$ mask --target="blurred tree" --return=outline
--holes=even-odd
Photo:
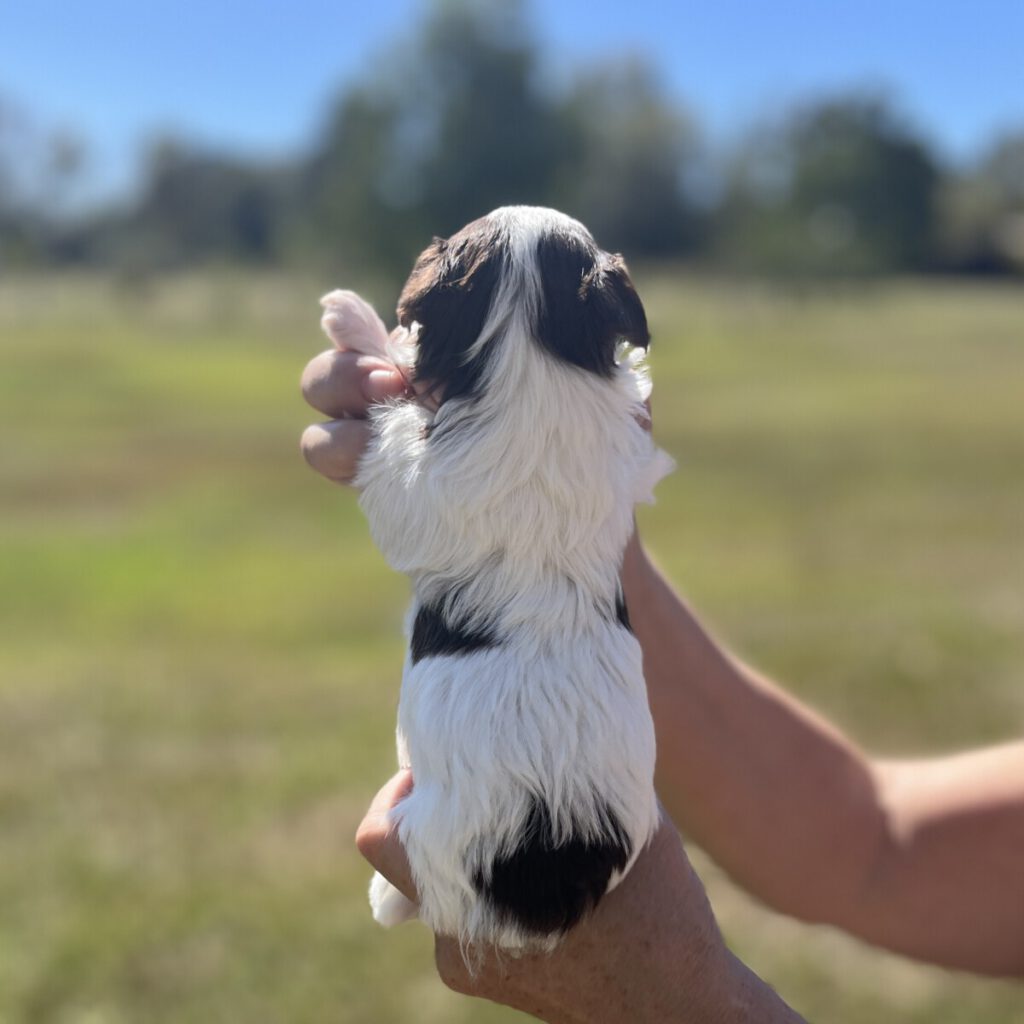
[[[440,0],[429,11],[412,44],[393,50],[387,64],[340,99],[319,147],[305,168],[302,192],[310,200],[306,234],[333,249],[333,260],[346,272],[370,265],[395,275],[404,272],[415,254],[433,234],[446,234],[497,206],[513,203],[557,205],[582,218],[605,244],[639,256],[665,256],[694,247],[699,222],[683,194],[681,173],[696,136],[689,121],[666,101],[649,66],[640,57],[599,69],[578,80],[563,97],[543,83],[540,53],[531,35],[522,0]]]
[[[1024,133],[1003,138],[975,167],[954,176],[943,172],[928,148],[885,99],[857,94],[812,104],[757,128],[732,157],[717,186],[698,195],[693,185],[706,162],[692,118],[664,92],[652,67],[641,55],[609,61],[580,74],[554,76],[527,17],[526,0],[428,0],[422,21],[339,96],[311,153],[289,165],[276,166],[203,151],[179,140],[165,140],[150,150],[138,201],[84,218],[72,200],[85,152],[83,141],[64,132],[43,136],[13,105],[0,99],[0,263],[91,262],[143,269],[211,262],[272,263],[316,261],[330,266],[332,277],[375,290],[379,281],[397,282],[432,234],[447,234],[500,204],[527,203],[558,206],[585,222],[603,245],[636,259],[692,256],[722,267],[778,274],[859,274],[950,269],[983,272],[1024,271]]]
[[[87,163],[87,144],[80,134],[64,127],[51,134],[46,142],[44,164],[41,177],[42,200],[52,218],[58,220],[68,216],[74,204],[74,191]]]
[[[105,219],[97,223],[93,254],[116,263],[160,267],[215,261],[260,263],[273,261],[280,253],[281,237],[289,192],[289,172],[252,165],[239,160],[201,153],[174,139],[159,140],[150,150],[142,195],[133,209],[122,215]]]
[[[350,266],[370,263],[391,271],[401,271],[432,234],[446,234],[496,206],[515,202],[548,203],[556,170],[569,157],[569,141],[561,112],[538,83],[538,53],[529,33],[522,0],[443,0],[432,7],[411,45],[393,50],[388,64],[341,99],[305,175],[313,230],[340,251],[340,262]]]
[[[35,133],[27,114],[22,107],[9,98],[0,94],[0,209],[9,211],[24,201],[26,163],[32,160],[32,155],[35,149]]]
[[[314,253],[342,274],[358,273],[360,269],[397,270],[408,263],[422,236],[418,195],[408,189],[407,168],[400,155],[399,110],[392,98],[371,87],[358,87],[343,96],[332,115],[319,147],[300,172],[300,192],[303,202],[295,245],[302,253]]]
[[[605,246],[640,256],[659,257],[694,251],[700,239],[701,219],[695,204],[687,198],[683,185],[685,170],[697,153],[697,134],[692,120],[666,99],[649,64],[638,56],[603,66],[578,77],[564,105],[566,129],[572,144],[572,158],[560,168],[556,203],[580,218]]]
[[[24,110],[10,99],[0,95],[0,267],[23,264],[39,259],[43,251],[43,234],[38,212],[32,209],[27,189],[32,176],[30,169],[36,149],[35,132],[32,124]]]
[[[423,202],[440,233],[447,233],[497,206],[512,203],[541,203],[550,200],[552,177],[569,152],[560,110],[538,84],[539,55],[528,30],[521,0],[485,4],[448,1],[439,5],[423,36],[423,53],[412,84],[424,107],[419,122],[435,122],[421,168]]]
[[[936,203],[940,172],[925,143],[916,137],[883,99],[854,97],[829,101],[795,113],[779,129],[762,129],[749,140],[734,163],[728,191],[720,213],[720,251],[731,264],[778,272],[817,273],[870,273],[926,269],[933,264],[936,232]]]
[[[997,141],[975,166],[962,173],[949,176],[942,187],[941,256],[945,268],[976,273],[1006,272],[1024,270],[1024,131],[1008,135]]]

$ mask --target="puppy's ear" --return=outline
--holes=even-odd
[[[443,401],[473,395],[480,386],[488,352],[487,348],[470,358],[469,351],[482,332],[504,261],[504,254],[479,221],[472,224],[448,240],[435,238],[419,257],[399,299],[397,312],[399,323],[407,328],[416,321],[420,326],[413,378],[439,388]]]
[[[448,244],[447,240],[435,236],[431,242],[418,257],[400,295],[397,308],[397,318],[400,325],[407,328],[415,321],[422,323],[422,315],[430,293],[444,277],[444,259]]]
[[[634,346],[646,349],[651,341],[644,308],[630,277],[624,258],[619,254],[608,254],[601,252],[590,275],[584,278],[581,293],[587,315],[604,325],[605,329],[612,332],[616,341],[625,341]]]
[[[603,376],[609,376],[614,372],[616,348],[621,340],[638,347],[648,348],[650,338],[645,311],[631,280],[623,257],[598,250],[596,254],[562,248],[560,252],[552,248],[540,254],[543,305],[538,324],[538,341],[556,357]]]

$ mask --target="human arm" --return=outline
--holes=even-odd
[[[1024,742],[971,754],[918,762],[874,762],[839,730],[733,656],[709,634],[654,566],[634,537],[625,556],[623,581],[632,622],[644,652],[644,668],[658,740],[658,791],[675,821],[743,886],[779,911],[807,920],[832,924],[872,943],[923,960],[982,973],[1024,975]]]
[[[622,883],[602,900],[593,914],[576,927],[553,953],[500,957],[488,950],[473,973],[468,970],[456,939],[435,936],[435,958],[442,981],[458,992],[502,1003],[554,1024],[648,1024],[740,1024],[798,1024],[802,1019],[725,947],[702,886],[687,859],[678,834],[669,821],[665,821]],[[387,813],[414,784],[408,772],[400,772],[382,788],[357,831],[357,845],[365,857],[409,898],[415,900],[415,890],[401,844],[388,826]]]

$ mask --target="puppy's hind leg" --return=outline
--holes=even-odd
[[[418,907],[389,882],[379,873],[375,873],[369,887],[369,899],[374,919],[384,927],[391,927],[418,916]]]

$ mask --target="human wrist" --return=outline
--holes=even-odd
[[[650,1011],[639,1014],[634,1020],[662,1024],[805,1024],[804,1020],[784,1002],[772,988],[724,946],[720,938],[718,943],[695,961],[690,949],[685,966],[659,972],[659,978],[667,985],[661,999],[651,1001]]]
[[[634,529],[624,551],[620,575],[623,586],[627,593],[638,591],[653,572],[653,567],[641,542],[638,530]]]
[[[803,1017],[786,1004],[782,998],[762,979],[741,961],[731,953],[727,952],[728,959],[726,989],[727,997],[721,1002],[726,1012],[713,1020],[737,1024],[806,1024]]]

